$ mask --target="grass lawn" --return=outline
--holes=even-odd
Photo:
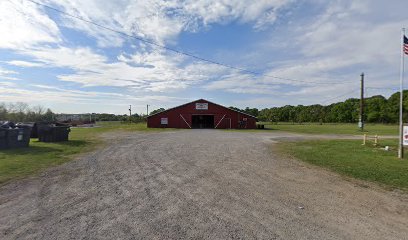
[[[408,158],[400,161],[397,157],[397,140],[380,140],[381,146],[390,146],[392,151],[385,151],[381,149],[370,145],[362,146],[362,141],[358,140],[319,140],[295,142],[288,142],[282,143],[279,147],[283,153],[312,164],[323,167],[344,175],[360,179],[379,183],[392,188],[398,188],[408,190]]]
[[[273,130],[277,130],[302,133],[319,134],[345,134],[360,135],[364,133],[372,135],[378,134],[379,135],[398,135],[398,125],[378,124],[366,124],[365,127],[364,132],[361,132],[357,125],[358,124],[328,124],[330,123],[319,125],[321,124],[315,123],[296,124],[288,123],[280,123],[276,124],[272,123],[263,123],[267,129]]]
[[[103,142],[99,139],[100,134],[110,131],[161,131],[165,129],[151,129],[147,128],[145,123],[133,124],[124,124],[117,122],[102,122],[97,124],[101,127],[89,128],[72,128],[70,133],[68,142],[50,143],[46,143],[40,142],[36,139],[31,139],[30,146],[26,148],[4,150],[0,150],[0,184],[4,183],[12,179],[16,179],[35,174],[48,167],[58,165],[73,159],[78,154],[91,151]]]

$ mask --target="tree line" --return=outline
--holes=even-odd
[[[355,98],[351,98],[341,102],[339,102],[324,106],[317,104],[305,106],[303,105],[299,105],[295,106],[289,105],[278,107],[267,108],[259,110],[256,108],[249,108],[241,109],[230,107],[233,109],[238,110],[257,117],[259,121],[282,122],[289,122],[298,123],[309,122],[332,123],[356,123],[359,121],[360,99]],[[400,93],[396,92],[389,97],[388,99],[380,95],[369,97],[364,99],[364,114],[363,118],[365,122],[376,123],[397,123],[399,119],[399,109]],[[408,120],[408,90],[403,91],[403,118],[406,123]]]
[[[4,103],[0,103],[0,120],[6,121],[4,120],[15,122],[31,122],[48,121],[52,121],[55,119],[55,115],[48,107],[47,109],[39,105],[31,107],[26,103],[18,102],[16,103],[10,103],[8,104]]]
[[[67,115],[65,114],[58,114],[54,113],[51,109],[40,106],[42,105],[30,106],[29,104],[22,102],[18,102],[14,103],[0,103],[0,121],[11,121],[16,123],[21,122],[49,122],[58,121],[58,115]],[[140,122],[145,121],[145,115],[133,114],[130,118],[128,114],[119,115],[121,114],[98,113],[94,113],[90,114],[78,114],[83,116],[84,121],[90,119],[89,115],[91,115],[91,119],[95,121],[105,121]]]
[[[58,121],[60,115],[68,115],[66,114],[58,114],[54,113],[51,109],[40,106],[42,105],[30,106],[29,104],[22,102],[17,102],[15,103],[0,103],[0,121],[11,121],[16,123],[21,122],[51,122]],[[108,121],[137,122],[141,122],[145,121],[146,117],[145,115],[133,114],[130,118],[128,114],[123,114],[95,113],[90,113],[86,114],[67,114],[70,115],[81,115],[81,121],[92,119],[92,121]]]
[[[93,113],[92,115],[92,119],[93,119],[96,121],[111,121],[134,122],[141,122],[145,121],[145,117],[138,114],[132,114],[132,116],[130,118],[128,114],[117,115],[119,114],[98,113]]]

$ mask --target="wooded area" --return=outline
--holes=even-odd
[[[5,120],[15,122],[28,122],[49,121],[53,121],[56,115],[49,109],[47,109],[39,105],[31,107],[25,103],[19,102],[17,103],[11,103],[7,104],[3,103],[0,103],[0,121]]]
[[[39,105],[31,106],[26,103],[20,102],[15,103],[0,103],[0,121],[11,121],[16,123],[19,122],[50,122],[55,121],[59,118],[57,116],[62,114],[53,113],[51,109],[47,109]],[[129,122],[130,120],[133,122],[141,122],[145,121],[145,115],[133,114],[131,118],[126,114],[120,115],[104,113],[91,113],[91,119],[97,121],[118,121]],[[86,115],[85,119],[88,120],[89,113],[82,115]]]
[[[359,99],[355,98],[352,98],[345,101],[331,104],[326,106],[320,105],[318,104],[306,106],[301,105],[295,106],[288,105],[281,107],[277,107],[267,108],[260,110],[253,108],[240,109],[232,107],[231,108],[250,114],[257,117],[259,121],[284,122],[292,122],[296,123],[309,122],[334,123],[354,123],[358,122],[359,116]],[[380,95],[373,96],[365,99],[365,108],[364,121],[372,123],[397,123],[399,114],[399,102],[400,96],[398,91],[389,97],[388,99]],[[408,90],[404,90],[404,122],[408,121]]]

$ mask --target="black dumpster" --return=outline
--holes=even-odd
[[[7,130],[2,128],[0,128],[0,149],[6,149],[7,147]]]
[[[32,128],[30,138],[38,138],[38,136],[37,123],[33,123],[32,126]]]
[[[8,149],[15,148],[28,147],[29,145],[30,139],[31,127],[16,127],[14,128],[0,128],[0,149]]]
[[[16,128],[17,129],[8,129],[7,132],[7,148],[18,148],[19,145],[18,142],[19,139],[22,139],[22,134],[20,134],[20,130]]]
[[[18,129],[17,141],[16,146],[19,147],[28,147],[29,145],[31,132],[32,130],[32,125],[28,124],[17,124],[15,129]]]
[[[17,122],[16,127],[22,128],[20,127],[25,128],[30,127],[31,129],[30,138],[38,138],[37,129],[37,124],[34,122],[28,122],[24,123],[18,123]]]
[[[69,131],[70,133],[70,127],[68,126],[57,126],[54,124],[37,124],[37,126],[38,138],[40,142],[55,142],[68,141]]]

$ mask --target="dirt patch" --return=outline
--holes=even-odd
[[[404,239],[408,234],[408,198],[406,194],[353,183],[329,172],[310,167],[300,162],[280,157],[271,150],[270,144],[284,138],[301,138],[302,135],[276,132],[270,133],[236,132],[209,130],[190,130],[184,131],[153,133],[120,133],[107,138],[108,143],[101,149],[80,159],[49,170],[39,177],[13,182],[0,188],[0,235],[2,239],[158,239],[166,238],[175,239],[190,238],[217,239],[247,238],[282,239]]]

